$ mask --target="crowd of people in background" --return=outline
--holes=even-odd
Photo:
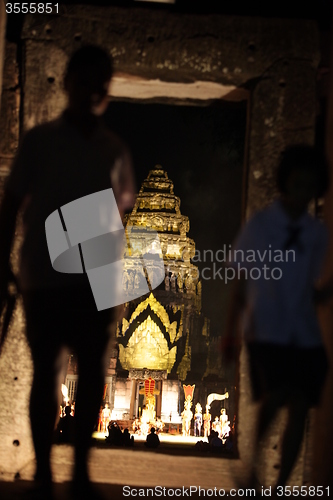
[[[55,431],[55,443],[60,444],[74,444],[75,420],[75,404],[68,404],[60,409],[60,418]],[[195,444],[195,448],[200,451],[210,452],[211,451],[219,453],[225,452],[232,453],[234,449],[234,425],[232,426],[231,431],[228,436],[220,436],[219,432],[215,430],[213,424],[207,441],[200,440]],[[116,421],[110,421],[105,427],[108,433],[105,439],[105,443],[109,445],[123,447],[134,447],[134,435],[130,433],[128,428],[123,429]],[[160,443],[159,435],[160,429],[151,427],[144,444],[148,448],[153,449],[159,447]],[[102,416],[101,411],[99,420],[95,429],[99,430],[101,426]]]
[[[128,428],[123,429],[115,422],[110,422],[108,426],[108,435],[105,439],[107,443],[111,445],[117,446],[134,447],[134,436],[130,434]]]
[[[234,449],[234,437],[231,431],[225,439],[221,439],[217,431],[212,430],[208,438],[208,442],[200,440],[195,444],[195,448],[200,451],[204,451],[208,452],[211,451],[219,453],[232,453]]]

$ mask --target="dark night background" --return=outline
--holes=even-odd
[[[234,103],[217,101],[207,106],[193,106],[120,102],[111,102],[105,117],[107,124],[125,140],[131,149],[136,176],[138,190],[151,169],[160,164],[174,184],[174,193],[181,198],[181,213],[188,216],[190,220],[190,229],[188,236],[194,240],[203,261],[203,250],[211,249],[214,253],[224,245],[232,242],[240,227],[242,211],[242,186],[244,170],[244,153],[246,122],[246,102]],[[203,312],[211,321],[211,334],[215,336],[222,333],[225,316],[228,288],[221,279],[202,280],[202,292]],[[213,266],[210,257],[204,262],[193,262],[201,268]],[[207,276],[213,276],[212,271],[206,271]],[[216,262],[218,269],[223,264]]]

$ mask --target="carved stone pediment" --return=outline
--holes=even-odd
[[[155,380],[166,380],[167,378],[167,371],[165,370],[150,370],[145,368],[143,369],[130,369],[129,372],[129,377],[130,379],[139,380],[145,380],[149,378],[151,378]]]

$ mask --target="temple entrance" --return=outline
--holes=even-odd
[[[139,383],[137,387],[137,391],[136,408],[135,414],[136,418],[141,418],[143,406],[144,406],[144,402],[145,398],[144,395],[139,393],[140,388],[141,389],[143,389],[144,384],[143,381],[139,382]]]
[[[162,391],[162,378],[166,378],[166,371],[154,371],[153,376],[154,374],[155,379],[151,379],[152,372],[147,370],[131,370],[130,375],[132,382],[131,403],[131,407],[130,413],[133,419],[140,419],[143,411],[146,407],[149,396],[151,397],[150,402],[154,404],[154,410],[156,414],[156,418],[161,418],[161,411],[163,394]],[[147,384],[149,380],[153,381],[151,385]],[[144,374],[146,375],[144,379]]]

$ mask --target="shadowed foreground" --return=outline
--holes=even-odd
[[[176,455],[169,454],[162,450],[150,451],[138,446],[132,449],[98,448],[94,447],[91,452],[89,466],[92,479],[106,498],[123,498],[135,496],[135,492],[129,489],[136,488],[151,488],[157,486],[173,489],[178,488],[192,488],[191,497],[197,497],[199,492],[195,493],[194,487],[207,489],[222,488],[228,491],[236,486],[236,477],[242,477],[244,473],[244,467],[240,461],[216,456],[193,452],[192,456]],[[69,497],[68,493],[74,459],[73,450],[69,445],[53,446],[52,455],[52,468],[54,476],[56,498],[65,500]],[[19,473],[20,479],[13,481],[15,475],[2,477],[3,481],[0,484],[0,500],[22,498],[25,491],[31,488],[35,465],[35,460],[31,459]],[[173,494],[163,491],[159,494],[145,493],[145,497],[168,497]],[[186,492],[180,495],[178,490],[177,495],[182,497],[187,496]],[[140,496],[139,491],[136,496]],[[123,490],[126,485],[127,489]]]

